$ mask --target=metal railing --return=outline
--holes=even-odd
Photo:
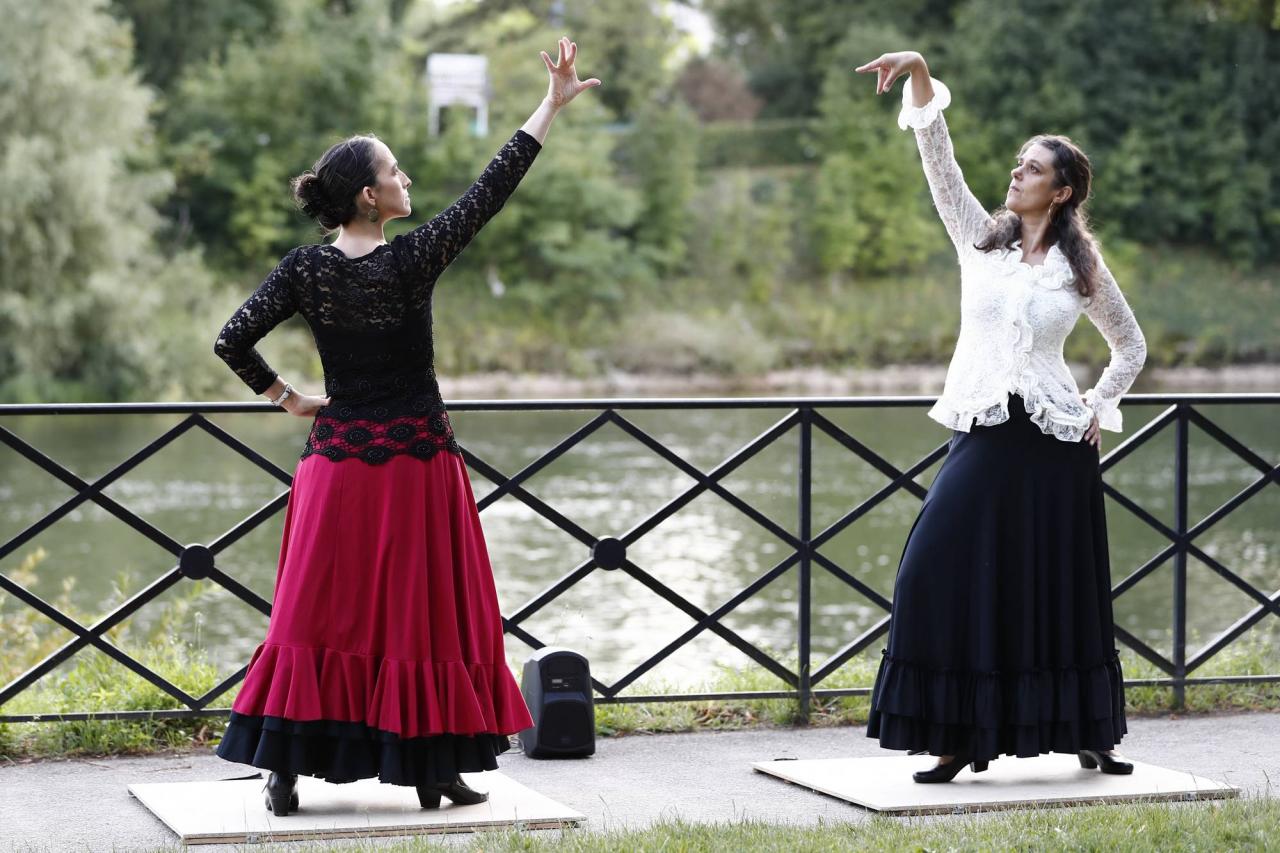
[[[823,688],[818,685],[887,632],[891,602],[818,549],[900,490],[923,500],[926,490],[915,479],[947,454],[947,444],[942,444],[902,470],[822,414],[827,409],[928,407],[934,397],[871,397],[867,398],[634,399],[602,400],[471,401],[450,404],[453,412],[595,412],[594,417],[523,468],[508,475],[464,447],[465,462],[496,487],[477,502],[481,511],[502,499],[517,500],[583,545],[582,557],[572,569],[503,620],[506,632],[536,649],[544,645],[524,624],[534,615],[595,571],[622,572],[694,621],[693,626],[610,685],[592,679],[600,702],[624,703],[763,698],[797,700],[801,715],[808,716],[813,698],[868,694],[871,687]],[[1174,469],[1175,511],[1172,528],[1105,480],[1104,493],[1166,539],[1168,545],[1113,586],[1113,599],[1173,559],[1172,657],[1166,657],[1117,625],[1116,638],[1157,667],[1165,677],[1125,681],[1127,686],[1172,687],[1174,708],[1183,707],[1187,685],[1280,682],[1280,675],[1192,677],[1192,673],[1268,615],[1280,617],[1280,591],[1262,591],[1199,547],[1195,541],[1268,485],[1280,485],[1280,469],[1208,419],[1199,406],[1280,405],[1280,394],[1199,394],[1191,395],[1129,395],[1125,403],[1167,407],[1102,458],[1102,471],[1109,471],[1167,427],[1175,429]],[[93,502],[175,558],[172,568],[91,625],[83,625],[0,573],[0,589],[76,636],[0,690],[0,707],[85,647],[96,648],[174,698],[184,709],[0,715],[0,722],[20,722],[212,716],[230,712],[210,705],[245,676],[245,666],[199,697],[190,695],[108,641],[104,634],[184,579],[210,579],[267,616],[270,603],[217,567],[217,555],[287,506],[288,489],[210,542],[184,545],[103,493],[106,488],[191,429],[201,430],[290,487],[292,475],[205,417],[212,414],[280,412],[268,404],[136,404],[0,405],[0,418],[36,415],[178,414],[186,417],[100,477],[88,482],[0,424],[0,441],[77,493],[0,546],[0,560],[11,554],[81,505]],[[791,552],[710,611],[696,605],[628,558],[628,549],[704,492],[712,494],[779,539]],[[525,488],[529,479],[606,425],[612,424],[695,482],[622,534],[588,530]],[[791,688],[774,691],[628,695],[626,689],[705,631],[720,637]],[[633,410],[706,410],[787,409],[787,414],[707,472],[698,468],[626,417]],[[799,433],[796,530],[783,527],[722,485],[724,478],[793,430]],[[815,532],[812,517],[813,436],[816,429],[884,475],[884,485],[829,526]],[[796,644],[799,664],[794,671],[725,625],[724,617],[792,568],[797,568]],[[884,616],[815,667],[811,662],[810,597],[815,569],[832,575],[884,611]],[[1192,423],[1259,472],[1256,480],[1194,524],[1188,514],[1189,429]],[[1189,659],[1187,651],[1187,557],[1194,557],[1247,595],[1255,606]]]

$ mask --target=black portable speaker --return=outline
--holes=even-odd
[[[547,647],[539,650],[527,660],[523,668],[521,689],[533,720],[533,727],[519,733],[524,754],[536,758],[589,756],[595,752],[593,695],[588,662],[584,656],[566,649]]]

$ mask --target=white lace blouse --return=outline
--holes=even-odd
[[[1066,442],[1079,442],[1096,414],[1102,428],[1119,432],[1123,424],[1117,403],[1134,381],[1147,357],[1144,337],[1112,274],[1098,256],[1099,283],[1095,295],[1086,301],[1075,288],[1073,272],[1064,254],[1054,244],[1041,266],[1023,264],[1019,243],[1014,250],[979,251],[974,246],[986,232],[992,219],[964,182],[941,111],[951,102],[948,88],[935,78],[933,100],[921,107],[911,106],[910,83],[905,84],[899,127],[913,127],[933,200],[958,255],[961,269],[961,327],[941,397],[929,413],[934,420],[954,430],[968,432],[972,425],[987,426],[1007,421],[1009,394],[1020,394],[1028,413],[1043,432]],[[1111,360],[1093,387],[1082,398],[1063,357],[1063,342],[1082,313],[1086,313],[1110,346]]]

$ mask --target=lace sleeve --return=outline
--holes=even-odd
[[[904,85],[903,105],[898,121],[900,129],[914,128],[925,173],[935,205],[953,244],[961,253],[971,248],[985,233],[990,222],[990,216],[966,185],[963,174],[955,158],[952,144],[942,112],[950,103],[950,90],[940,81],[933,79],[934,97],[928,104],[918,107],[911,105],[911,87],[909,81]]]
[[[1085,308],[1086,313],[1105,338],[1110,348],[1111,356],[1109,363],[1094,386],[1085,393],[1084,400],[1097,417],[1102,428],[1113,431],[1122,430],[1122,417],[1118,407],[1120,399],[1132,385],[1145,362],[1147,350],[1144,337],[1135,317],[1111,273],[1098,255],[1099,288]]]
[[[214,345],[214,352],[257,394],[262,394],[272,385],[277,375],[254,348],[255,344],[274,328],[294,314],[298,310],[290,281],[297,249],[290,251],[224,325]]]
[[[522,130],[518,130],[499,151],[472,186],[456,201],[429,221],[392,241],[407,269],[417,281],[434,281],[462,251],[483,227],[504,205],[531,165],[542,145]]]

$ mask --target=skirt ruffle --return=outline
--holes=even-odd
[[[940,669],[897,659],[883,654],[871,703],[875,709],[868,723],[868,736],[877,737],[884,748],[911,750],[923,749],[934,755],[951,755],[972,748],[976,757],[989,759],[1001,754],[1029,757],[1051,752],[1073,753],[1082,747],[1109,750],[1128,732],[1124,712],[1123,676],[1117,656],[1094,665],[1009,673]]]
[[[384,783],[409,786],[452,781],[460,773],[497,769],[496,757],[511,746],[507,735],[483,734],[468,736],[449,734],[407,738],[360,723],[325,720],[299,721],[273,716],[249,716],[232,712],[230,722],[216,753],[224,759],[265,769],[280,770],[318,777],[337,784],[375,777]]]
[[[517,732],[529,725],[525,702],[505,664],[494,665],[448,661],[408,661],[323,649],[302,648],[264,643],[256,651],[249,668],[268,675],[248,681],[234,704],[241,715],[275,717],[298,721],[324,720],[360,724],[404,738],[416,738],[448,733],[458,735]]]

